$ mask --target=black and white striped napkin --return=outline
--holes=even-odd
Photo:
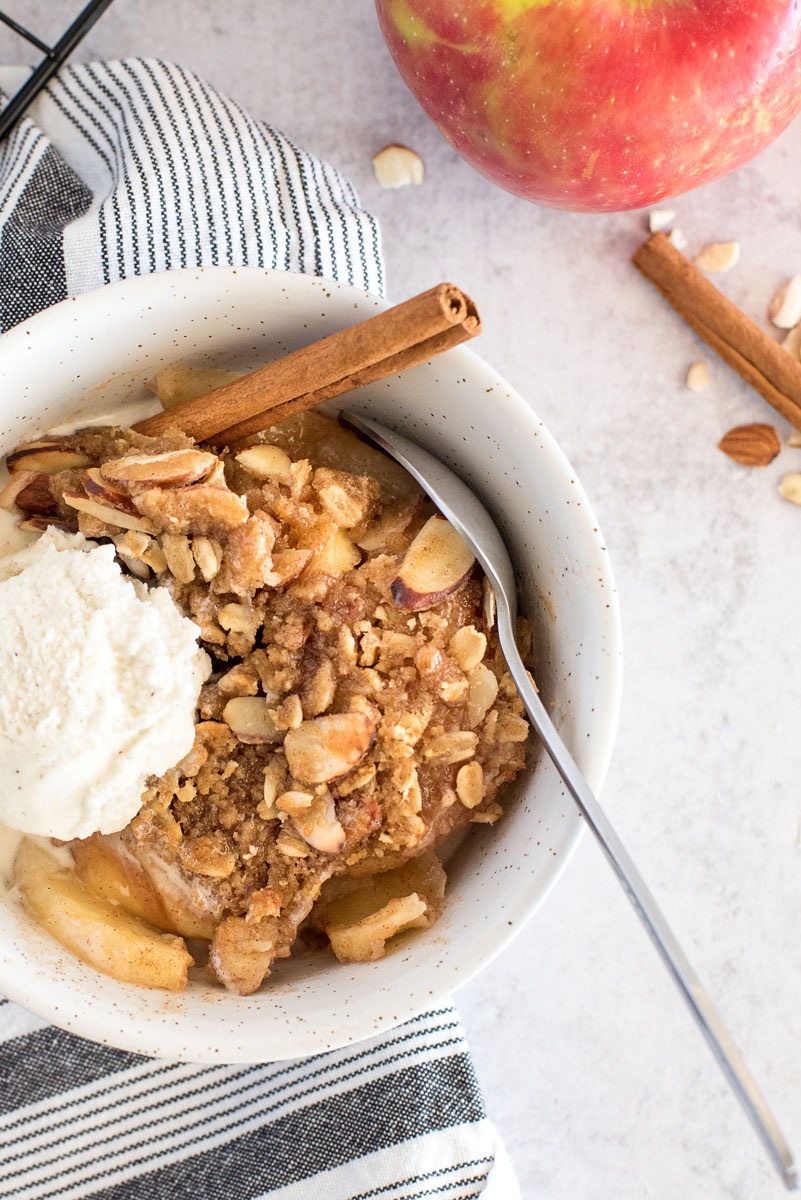
[[[486,1115],[460,1023],[451,1006],[429,1012],[380,1037],[337,1052],[270,1065],[204,1067],[146,1059],[81,1040],[0,999],[0,1197],[21,1200],[331,1200],[517,1200],[519,1193],[508,1160]],[[343,177],[180,66],[134,59],[65,67],[0,148],[0,328],[7,329],[54,302],[131,274],[213,264],[249,265],[319,274],[380,294],[384,283],[378,228]],[[0,70],[0,88],[8,96],[21,82],[19,69]]]

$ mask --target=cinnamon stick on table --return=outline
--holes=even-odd
[[[256,371],[193,400],[184,401],[133,426],[139,432],[154,436],[176,427],[199,441],[208,441],[216,445],[228,444],[342,393],[382,379],[424,361],[476,335],[482,326],[474,303],[454,285],[443,283],[409,300],[292,353]]]
[[[777,411],[795,426],[801,428],[801,364],[715,287],[691,261],[675,247],[663,233],[655,233],[638,249],[632,260],[637,268],[660,292],[685,321],[748,383]]]

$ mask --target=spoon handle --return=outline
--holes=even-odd
[[[771,1111],[744,1062],[737,1048],[654,898],[557,732],[521,660],[512,631],[512,626],[499,605],[498,618],[500,640],[509,668],[533,725],[553,763],[603,849],[607,858],[702,1031],[713,1053],[756,1131],[788,1190],[797,1189],[799,1181],[792,1154]]]

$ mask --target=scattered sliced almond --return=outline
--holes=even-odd
[[[683,253],[687,246],[687,240],[684,234],[678,227],[674,227],[668,235],[668,239],[675,248]]]
[[[795,428],[791,430],[786,443],[788,447],[797,448],[801,448],[801,430]]]
[[[235,455],[236,461],[250,474],[259,479],[274,479],[283,484],[290,485],[292,481],[291,468],[291,460],[285,451],[278,446],[266,444],[261,444],[244,449]]]
[[[718,444],[718,448],[735,461],[745,466],[766,466],[777,456],[782,446],[775,428],[766,424],[755,423],[736,427],[727,432]]]
[[[421,185],[424,178],[424,164],[419,155],[408,147],[400,144],[390,144],[375,154],[372,159],[376,180],[383,189],[395,189],[409,185]]]
[[[695,392],[700,392],[706,390],[709,385],[709,377],[707,364],[702,359],[693,363],[688,370],[686,381],[686,386],[691,390]]]
[[[730,242],[707,244],[695,258],[695,263],[701,270],[712,273],[721,273],[727,271],[736,265],[740,256],[740,244],[736,241]]]
[[[64,492],[62,496],[65,503],[81,512],[85,513],[109,525],[123,529],[128,529],[146,533],[153,533],[153,524],[144,517],[135,516],[109,506],[79,493],[70,493]]]
[[[304,721],[299,727],[288,732],[284,744],[284,749],[291,774],[304,783],[318,783],[327,782],[344,775],[360,761],[371,745],[375,734],[375,722],[362,712],[351,712],[323,716]]]
[[[168,568],[178,582],[186,584],[192,582],[195,576],[195,559],[188,539],[185,535],[163,534],[161,538],[161,544]]]
[[[801,321],[801,274],[792,278],[778,289],[770,303],[768,310],[768,315],[773,324],[782,329],[791,329]]]
[[[660,231],[671,225],[675,219],[676,214],[674,210],[654,210],[649,213],[649,231],[652,233]]]
[[[778,490],[782,498],[795,505],[801,506],[801,473],[791,473],[784,477],[778,487]]]
[[[281,738],[268,711],[272,703],[265,697],[254,697],[247,696],[230,699],[222,712],[223,719],[240,742],[248,744],[263,744],[277,741]]]
[[[483,799],[483,768],[479,762],[474,760],[460,767],[456,779],[456,790],[458,798],[465,807],[469,809],[477,807]]]
[[[781,343],[782,347],[797,360],[801,360],[801,321],[796,326],[789,331]]]

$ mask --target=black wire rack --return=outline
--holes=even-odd
[[[114,0],[91,0],[52,47],[4,12],[0,10],[0,21],[42,52],[44,56],[23,85],[10,99],[0,114],[0,142],[8,134],[12,127],[98,19]]]

